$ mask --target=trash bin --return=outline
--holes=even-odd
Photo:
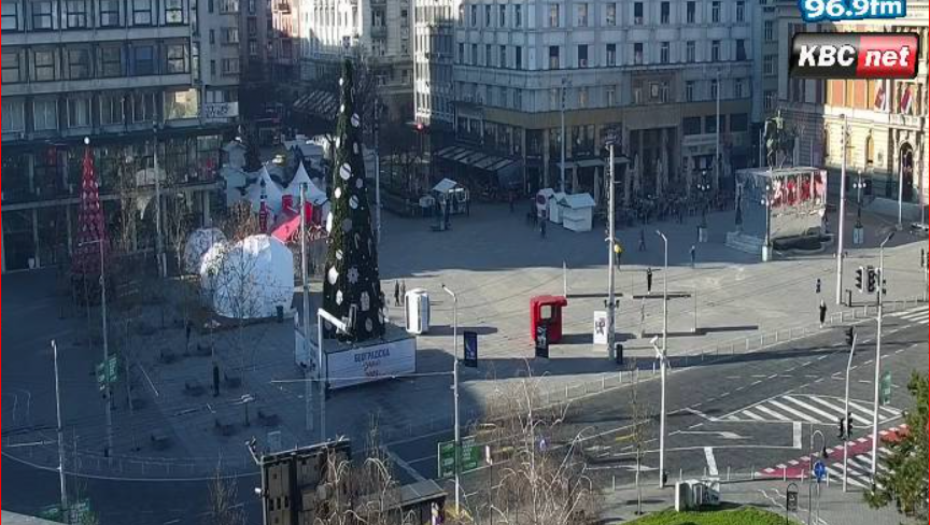
[[[624,362],[624,348],[623,344],[619,343],[615,343],[614,347],[615,349],[615,358],[617,366],[622,366]]]
[[[429,332],[430,324],[430,304],[429,293],[423,289],[415,289],[407,292],[405,296],[405,328],[408,333],[414,335],[421,335]]]

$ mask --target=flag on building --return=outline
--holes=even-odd
[[[882,80],[877,81],[878,85],[876,92],[874,103],[874,109],[881,111],[886,111],[887,109],[886,102],[887,104],[887,99],[885,87],[885,84]]]
[[[85,149],[81,187],[81,196],[78,220],[78,230],[76,244],[73,248],[72,272],[77,275],[93,275],[100,271],[102,263],[100,259],[101,248],[98,243],[103,243],[103,253],[105,258],[108,251],[108,244],[103,211],[100,199],[99,188],[96,178],[92,149],[89,144],[89,140],[85,139]]]
[[[903,91],[901,96],[900,103],[900,113],[907,115],[911,114],[912,107],[913,103],[913,95],[911,86],[907,86]]]

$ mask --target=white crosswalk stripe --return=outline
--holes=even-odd
[[[800,422],[819,425],[836,425],[839,419],[846,415],[845,400],[837,397],[793,394],[785,394],[744,408],[723,416],[718,420],[738,422]],[[850,400],[849,409],[852,414],[854,425],[858,423],[862,425],[873,420],[872,404],[866,401]],[[890,407],[880,407],[880,423],[884,424],[901,416],[901,411]]]
[[[893,317],[898,318],[913,324],[924,325],[930,324],[930,307],[926,306],[921,307],[901,312],[897,312],[890,315]]]
[[[871,452],[854,456],[850,456],[848,460],[849,484],[852,486],[864,489],[870,489],[872,481],[871,471],[872,461]],[[836,462],[829,465],[827,470],[830,472],[831,478],[841,482],[843,475],[843,465],[842,454],[836,457]],[[891,451],[886,447],[880,447],[879,452],[880,456],[878,466],[878,471],[880,474],[889,472],[884,460],[891,455]]]

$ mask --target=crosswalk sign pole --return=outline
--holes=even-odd
[[[854,330],[847,368],[845,386],[845,418],[849,418],[850,410],[850,383],[851,369],[858,339],[858,336]],[[847,433],[844,440],[843,476],[843,493],[848,492],[848,467],[849,441],[852,437]],[[842,423],[848,427],[848,419]]]

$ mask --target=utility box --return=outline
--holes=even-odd
[[[530,304],[531,329],[529,334],[534,342],[538,333],[538,327],[544,326],[548,329],[546,333],[550,344],[556,344],[561,341],[563,334],[563,316],[562,311],[568,304],[567,298],[560,296],[539,296],[531,299]]]
[[[405,326],[407,333],[414,335],[428,334],[430,327],[430,300],[428,291],[421,289],[415,289],[407,292],[405,296]]]
[[[699,509],[703,507],[717,507],[721,504],[720,487],[720,481],[715,479],[695,480],[689,480],[676,483],[675,488],[675,506],[676,512],[684,512]]]

